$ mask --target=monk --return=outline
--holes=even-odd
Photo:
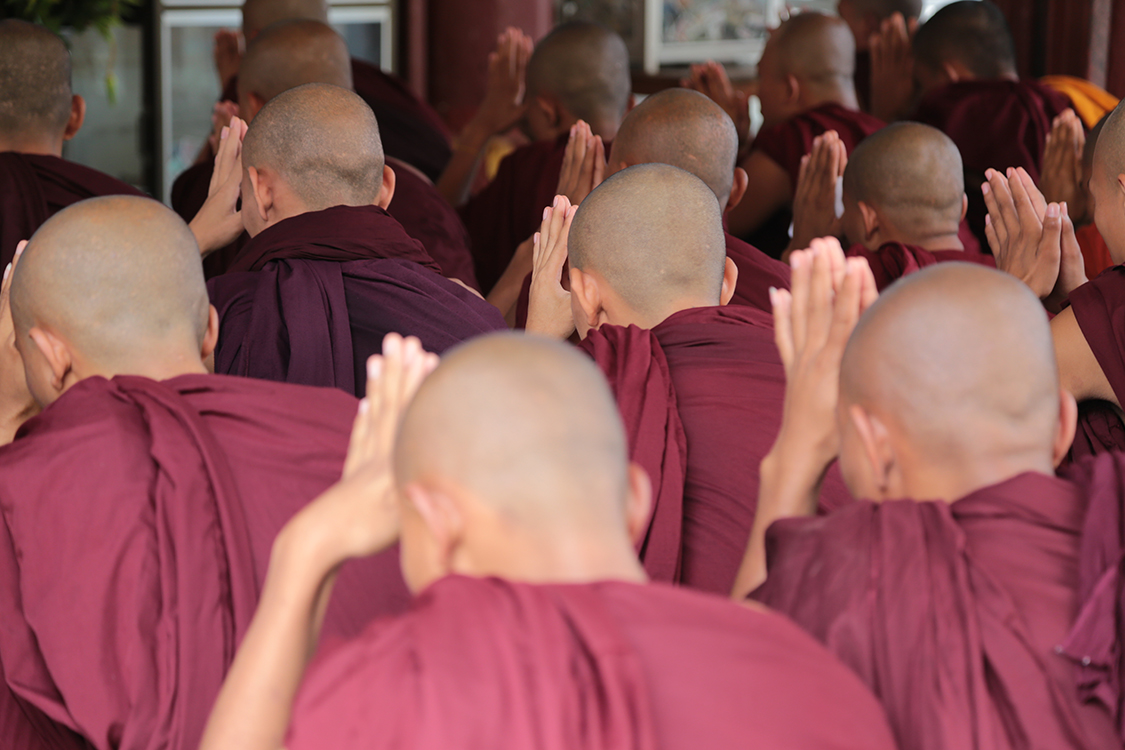
[[[876,303],[870,277],[857,258],[846,261],[837,242],[817,241],[810,251],[793,255],[793,293],[779,292],[775,315],[778,344],[787,369],[786,418],[762,469],[757,519],[734,596],[748,594],[793,618],[851,666],[882,702],[900,747],[922,750],[957,747],[1119,748],[1122,741],[1106,708],[1078,699],[1078,661],[1088,654],[1063,653],[1062,645],[1079,610],[1079,543],[1088,496],[1080,485],[1054,475],[1075,431],[1075,399],[1060,388],[1046,315],[1036,297],[1011,276],[975,264],[943,263],[918,272],[892,286]],[[849,486],[861,502],[814,520],[820,477],[837,455]]]
[[[220,186],[191,225],[205,245],[221,246],[226,239],[206,223],[225,206],[226,216],[239,214],[250,239],[227,273],[208,282],[212,300],[219,311],[221,333],[215,359],[216,372],[337,388],[362,395],[364,364],[389,331],[418,336],[429,351],[441,353],[455,342],[505,326],[499,312],[467,287],[442,277],[430,256],[385,210],[394,195],[396,175],[385,163],[377,124],[369,107],[356,95],[340,87],[308,83],[272,98],[255,117],[242,145],[240,169],[217,168],[217,175],[230,171],[231,177],[215,180],[224,184],[241,179],[242,208],[239,213],[226,188]],[[223,142],[217,162],[229,162],[228,152],[237,151],[239,135],[233,132]]]
[[[1070,106],[1069,98],[1036,82],[1020,80],[1016,67],[1014,42],[1003,14],[990,0],[965,0],[944,6],[919,28],[913,39],[914,71],[922,98],[912,119],[938,128],[951,137],[961,151],[969,193],[969,224],[980,241],[985,243],[984,218],[986,211],[978,190],[987,169],[1024,168],[1036,182],[1039,178],[1046,138],[1054,118]]]
[[[110,196],[82,202],[60,212],[34,235],[11,275],[11,310],[25,387],[44,411],[23,425],[14,442],[0,450],[0,622],[0,654],[7,685],[44,738],[72,732],[97,750],[197,748],[206,716],[257,604],[274,538],[284,523],[332,482],[344,464],[348,432],[358,407],[354,398],[337,391],[208,374],[206,364],[218,337],[217,314],[209,306],[195,239],[177,215],[153,200]],[[342,590],[327,612],[324,632],[352,636],[377,615],[401,611],[407,601],[396,558],[392,552],[340,572]]]
[[[895,42],[907,35],[895,33],[900,26],[903,32],[916,27],[922,8],[921,0],[838,0],[837,13],[847,23],[853,34],[856,45],[855,85],[859,103],[864,110],[886,119],[886,100],[896,100],[902,93],[879,91],[884,86],[897,84],[897,79],[885,76],[885,68],[901,63],[903,52],[909,55],[909,38],[903,50]],[[908,74],[905,81],[911,81]],[[913,92],[906,91],[907,97]]]
[[[728,305],[736,286],[737,266],[726,256],[721,209],[713,191],[695,176],[666,164],[643,164],[624,169],[602,183],[575,211],[562,196],[539,231],[527,331],[563,339],[578,331],[582,349],[593,357],[610,381],[630,438],[630,456],[648,472],[654,487],[654,512],[637,549],[650,577],[713,592],[730,591],[753,522],[757,464],[745,454],[765,456],[769,436],[780,423],[784,374],[774,348],[770,316],[753,307]],[[850,501],[839,477],[833,473],[825,483],[836,507]],[[563,265],[569,256],[569,293],[560,284]]]
[[[71,89],[71,56],[63,40],[44,27],[13,19],[0,20],[0,266],[12,262],[17,243],[30,237],[38,227],[62,208],[90,197],[115,194],[142,195],[137,189],[108,175],[62,159],[63,144],[74,137],[82,126],[86,109],[85,100]]]
[[[856,679],[789,622],[767,611],[647,581],[629,540],[647,516],[649,488],[643,472],[627,460],[626,438],[603,377],[589,361],[565,345],[508,334],[483,338],[457,349],[418,387],[428,367],[413,346],[375,360],[378,380],[369,385],[367,420],[358,420],[352,452],[368,459],[292,521],[277,539],[261,604],[213,712],[201,750],[412,747],[575,748],[788,747],[891,748],[891,740],[880,710]],[[400,535],[404,572],[418,596],[410,613],[374,624],[361,636],[322,654],[305,670],[316,641],[317,617],[339,562],[386,548]],[[817,721],[802,720],[810,703],[817,706]]]
[[[514,28],[502,36],[490,64],[489,91],[480,109],[461,134],[454,156],[437,186],[453,205],[458,206],[469,232],[481,290],[487,294],[507,268],[518,246],[532,235],[539,224],[544,206],[550,205],[558,191],[564,153],[573,126],[583,120],[606,146],[612,141],[632,101],[628,50],[619,35],[597,24],[575,21],[559,27],[541,41],[529,55],[530,41]],[[484,147],[492,136],[506,131],[519,122],[533,142],[505,157],[490,185],[470,199],[468,192]],[[521,84],[526,69],[526,88]]]

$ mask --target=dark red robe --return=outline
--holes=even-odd
[[[629,439],[631,459],[647,471],[653,483],[654,510],[639,551],[647,572],[655,580],[673,582],[722,594],[729,594],[746,549],[756,509],[760,462],[770,450],[781,424],[785,376],[774,342],[771,316],[749,306],[692,308],[674,314],[652,330],[607,325],[591,332],[580,346],[598,362],[616,396]],[[825,481],[826,508],[835,508],[851,500],[835,468]]]
[[[1083,335],[1121,403],[1125,403],[1125,268],[1116,265],[1070,294],[1069,301]],[[1070,455],[1074,460],[1112,450],[1125,450],[1125,425],[1114,406],[1106,402],[1092,401],[1081,404],[1078,431]]]
[[[190,167],[179,175],[173,183],[170,198],[171,206],[185,222],[191,222],[207,199],[214,166],[213,160],[210,159]],[[204,275],[208,279],[224,274],[249,240],[249,235],[244,231],[234,242],[209,254],[203,261]]]
[[[1025,473],[951,503],[902,501],[856,503],[819,519],[783,519],[767,530],[768,580],[753,596],[790,617],[850,665],[883,703],[901,749],[916,750],[959,748],[1121,748],[1109,714],[1100,706],[1079,703],[1075,664],[1058,651],[1078,610],[1078,551],[1086,501],[1076,485],[1053,476]]]
[[[880,292],[900,278],[922,269],[940,262],[971,262],[995,268],[995,260],[993,256],[967,250],[949,250],[929,251],[913,245],[891,242],[883,245],[874,252],[861,245],[854,245],[845,253],[850,257],[861,257],[866,259],[871,268]]]
[[[85,379],[20,429],[15,442],[0,451],[0,647],[7,683],[20,701],[87,739],[97,750],[195,750],[226,671],[254,612],[276,533],[298,510],[339,478],[357,402],[339,391],[209,375],[185,375],[162,382],[131,376]],[[409,600],[393,550],[370,560],[357,561],[341,572],[326,620],[326,634],[346,638],[362,630],[375,616],[402,611]]]
[[[894,746],[879,707],[857,680],[804,634],[776,614],[744,608],[722,599],[657,584],[613,582],[535,585],[453,576],[435,582],[417,598],[409,614],[373,624],[363,636],[326,653],[311,666],[296,702],[286,746],[290,750],[330,747],[341,749],[439,748],[653,750],[660,748],[761,748],[888,750]]]
[[[12,261],[18,243],[31,237],[38,228],[57,212],[75,203],[94,197],[110,195],[145,196],[142,192],[122,181],[90,168],[52,156],[2,152],[0,156],[0,269]]]
[[[420,243],[410,237],[386,212],[376,206],[338,207],[289,218],[262,231],[246,245],[228,273],[207,283],[220,317],[220,334],[214,362],[217,372],[271,380],[335,387],[359,396],[365,390],[367,357],[382,350],[382,339],[389,331],[419,337],[426,350],[438,353],[472,336],[507,328],[498,310],[456,283],[442,277]]]

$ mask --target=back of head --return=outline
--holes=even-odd
[[[279,22],[295,20],[311,20],[328,23],[328,0],[245,0],[242,7],[243,31],[247,41],[251,41],[266,28]]]
[[[1023,283],[1003,272],[968,263],[941,263],[906,277],[888,289],[862,317],[849,342],[841,368],[841,398],[844,404],[858,404],[879,417],[910,446],[912,454],[942,465],[979,462],[1023,452],[1051,453],[1059,412],[1059,382],[1051,331],[1041,303]]]
[[[23,339],[32,326],[48,329],[67,340],[88,362],[123,373],[141,373],[149,362],[171,352],[198,353],[208,325],[209,305],[197,243],[188,227],[172,210],[148,198],[120,196],[95,198],[75,204],[56,214],[35,233],[22,255],[11,284],[11,305],[17,336]]]
[[[576,531],[599,539],[601,534],[626,535],[627,445],[614,399],[600,371],[589,358],[564,343],[514,334],[496,334],[479,338],[446,354],[433,374],[425,380],[404,416],[395,450],[396,477],[401,487],[414,482],[445,489],[451,484],[493,508],[525,530],[559,536]]]
[[[851,83],[854,76],[856,43],[853,34],[845,21],[836,17],[814,12],[807,12],[792,16],[772,32],[769,43],[777,52],[777,72],[781,75],[793,75],[807,85],[838,85],[842,83]]]
[[[63,40],[47,28],[22,21],[7,19],[0,22],[0,137],[18,140],[22,136],[40,137],[43,133],[60,134],[65,130],[71,113],[71,57]]]
[[[631,94],[631,84],[628,49],[620,36],[604,26],[590,22],[576,21],[559,26],[538,43],[528,64],[527,83],[529,97],[540,96],[554,96],[577,118],[594,124],[609,119],[615,122],[625,115]]]
[[[903,122],[886,127],[864,140],[849,158],[844,177],[844,192],[848,199],[866,203],[884,215],[900,233],[917,236],[915,244],[928,237],[957,232],[965,196],[962,160],[958,148],[950,138],[935,128],[919,123]]]
[[[914,37],[913,48],[916,62],[932,71],[939,71],[944,64],[956,62],[964,66],[978,79],[993,79],[1016,75],[1016,59],[1014,41],[1003,13],[991,0],[963,0],[946,6],[936,13],[919,28]]]
[[[350,57],[344,39],[329,26],[319,21],[309,20],[283,21],[267,28],[250,44],[242,61],[239,72],[240,98],[251,91],[266,102],[287,90],[307,83],[324,83],[351,90],[353,86]]]
[[[568,244],[571,267],[599,275],[629,308],[646,317],[655,318],[687,300],[698,306],[719,304],[726,258],[725,239],[720,206],[712,190],[694,175],[675,167],[662,164],[644,164],[627,168],[607,179],[582,202],[572,223]]]
[[[686,89],[668,89],[649,97],[629,112],[622,124],[613,143],[612,162],[632,165],[648,163],[662,163],[680,168],[696,176],[709,186],[722,206],[726,205],[731,192],[738,151],[738,134],[728,114],[706,95]]]
[[[1120,208],[1125,197],[1120,181],[1125,172],[1125,105],[1120,104],[1101,122],[1101,130],[1097,137],[1094,149],[1089,188],[1091,196],[1094,200],[1094,220],[1098,230],[1107,244],[1115,263],[1125,262],[1125,216]]]
[[[381,190],[385,160],[377,122],[370,108],[359,96],[343,88],[324,84],[307,84],[286,91],[271,99],[255,117],[245,137],[242,158],[244,168],[273,169],[312,212],[339,205],[360,206],[374,203]]]

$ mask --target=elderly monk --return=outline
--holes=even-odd
[[[454,157],[438,185],[443,194],[459,209],[469,231],[477,274],[482,289],[487,295],[508,266],[518,246],[532,235],[539,224],[544,206],[550,205],[557,192],[564,155],[572,127],[582,120],[607,144],[612,141],[632,101],[628,50],[619,35],[595,23],[573,22],[556,28],[537,45],[527,60],[529,41],[514,29],[501,38],[499,48],[490,63],[489,93],[477,114],[462,133]],[[483,190],[469,200],[468,191],[484,146],[493,135],[506,131],[519,121],[534,142],[515,151],[502,160],[494,180]],[[504,75],[512,70],[517,80],[526,65],[526,93],[519,91],[523,104],[518,107],[509,92],[505,98],[505,86],[519,88],[519,81]]]
[[[429,351],[440,352],[466,338],[505,326],[498,311],[465,286],[442,277],[426,251],[386,211],[395,191],[395,173],[384,161],[378,127],[370,108],[354,93],[331,85],[307,84],[277,95],[257,114],[242,143],[241,171],[242,223],[251,238],[226,274],[209,282],[212,301],[219,310],[221,333],[215,359],[216,372],[312,385],[333,386],[362,395],[364,364],[389,331],[418,336]],[[224,149],[236,149],[238,136],[232,132],[220,148],[219,161],[225,161]],[[231,199],[228,193],[219,190],[208,203]],[[192,223],[199,236],[214,236],[198,227],[199,217]],[[206,204],[200,215],[211,214]]]
[[[63,40],[46,28],[17,20],[0,20],[0,266],[11,262],[18,243],[30,237],[38,227],[59,210],[74,203],[95,196],[116,194],[141,195],[138,190],[110,176],[62,159],[63,144],[75,136],[82,126],[86,109],[84,99],[71,91],[71,56]]]
[[[1053,119],[1071,105],[1068,97],[1033,81],[1020,81],[1016,68],[1014,42],[1002,11],[988,0],[965,0],[944,7],[919,28],[914,37],[915,76],[923,96],[912,119],[937,127],[951,137],[962,153],[970,199],[969,224],[983,243],[985,210],[978,189],[986,170],[1022,167],[1038,181],[1045,144]]]
[[[11,309],[27,387],[44,411],[24,425],[13,443],[0,450],[0,653],[8,686],[45,737],[70,730],[99,750],[196,749],[206,717],[257,603],[275,535],[291,516],[335,480],[342,466],[357,401],[339,391],[210,375],[205,365],[218,337],[216,312],[209,305],[194,238],[176,214],[154,201],[129,196],[88,200],[62,211],[35,234],[11,275]],[[387,554],[341,573],[350,593],[338,596],[327,613],[326,630],[341,636],[356,634],[373,616],[400,611],[407,602],[395,555]]]
[[[769,254],[779,256],[788,243],[787,229],[802,158],[810,152],[814,138],[830,130],[837,132],[849,152],[866,137],[883,126],[884,122],[860,112],[854,86],[855,42],[846,23],[840,19],[817,13],[805,13],[792,17],[771,33],[760,61],[758,95],[764,120],[750,153],[742,165],[749,177],[747,195],[728,217],[731,234],[746,238]]]
[[[923,6],[922,0],[839,0],[837,7],[838,15],[847,23],[853,34],[856,44],[855,85],[859,102],[865,111],[871,111],[873,89],[884,81],[874,80],[876,71],[873,67],[873,57],[878,54],[890,62],[894,59],[885,47],[885,41],[890,36],[888,27],[901,24],[904,31],[917,22]]]
[[[249,123],[270,99],[294,87],[310,83],[329,84],[353,90],[353,73],[345,42],[331,27],[313,19],[277,23],[257,35],[241,62],[238,84],[241,119]],[[395,203],[387,209],[404,227],[409,235],[421,241],[447,277],[455,278],[476,286],[466,231],[456,213],[444,200],[424,173],[397,161]],[[214,161],[209,161],[192,166],[178,178],[173,188],[172,205],[184,219],[190,221],[206,201],[214,170]],[[238,241],[209,255],[204,262],[205,274],[210,278],[226,271],[249,238],[243,234]],[[380,138],[385,133],[380,122]]]
[[[1035,296],[1011,276],[974,264],[946,263],[922,270],[891,287],[878,302],[862,260],[845,260],[838,244],[822,240],[794,257],[793,294],[778,293],[777,337],[788,374],[785,419],[773,449],[765,460],[754,533],[735,593],[740,598],[766,580],[754,597],[790,616],[850,665],[883,703],[901,749],[987,748],[1121,748],[1121,741],[1105,708],[1079,700],[1077,660],[1060,649],[1079,607],[1079,541],[1088,497],[1078,484],[1054,476],[1075,432],[1075,400],[1060,388],[1047,318]],[[814,520],[819,479],[837,454],[850,489],[863,501]]]
[[[609,378],[629,435],[631,457],[648,472],[654,486],[654,510],[637,548],[651,578],[715,592],[729,592],[753,521],[758,466],[744,454],[764,456],[774,429],[780,424],[784,374],[774,346],[770,315],[750,306],[727,306],[736,286],[737,266],[726,257],[721,208],[712,190],[698,178],[669,164],[643,164],[620,171],[591,193],[574,212],[562,197],[540,230],[527,330],[564,338],[577,328],[584,350],[594,358]],[[832,508],[850,500],[837,475],[827,480]],[[569,250],[569,293],[560,287],[560,275]]]
[[[261,604],[214,710],[201,749],[263,750],[321,748],[601,748],[608,750],[702,747],[889,748],[892,741],[878,707],[858,681],[802,632],[773,613],[646,581],[629,539],[644,524],[650,492],[644,472],[627,462],[627,441],[603,377],[588,360],[562,344],[508,334],[481,339],[451,352],[410,398],[427,369],[433,366],[413,341],[375,361],[366,417],[357,421],[351,473],[293,520],[277,539]],[[316,642],[317,615],[341,561],[385,548],[400,536],[404,573],[418,595],[409,614],[375,623],[361,636],[320,655],[301,680]],[[817,721],[802,720],[810,704],[817,706]]]

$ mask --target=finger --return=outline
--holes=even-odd
[[[533,280],[538,275],[543,262],[543,253],[541,241],[541,234],[537,231],[533,236]]]
[[[784,369],[788,374],[795,356],[794,351],[792,325],[792,298],[789,291],[770,288],[770,296],[774,320],[775,340]]]
[[[846,270],[846,260],[844,251],[838,240],[834,237],[827,237],[818,240],[818,246],[819,252],[827,256],[832,280],[832,290],[838,290],[843,281]]]
[[[605,152],[604,142],[600,135],[595,137],[595,146],[594,169],[593,176],[590,186],[590,190],[596,189],[604,180],[607,163]]]
[[[985,229],[986,239],[993,256],[1002,259],[1004,250],[997,235],[995,226],[992,221],[992,217],[989,213],[985,218]]]
[[[811,243],[814,254],[807,307],[806,336],[805,349],[816,350],[822,348],[826,343],[832,319],[834,278],[835,271],[832,257],[819,239]]]
[[[1040,216],[1036,211],[1031,196],[1019,174],[1019,170],[1014,170],[1009,178],[1008,182],[1018,218],[1021,233],[1029,237],[1037,236],[1041,230],[1042,222]]]
[[[863,272],[864,259],[852,258],[847,261],[844,276],[833,307],[831,324],[827,339],[827,347],[832,350],[834,357],[842,357],[844,348],[859,319],[862,307],[865,276]]]
[[[810,289],[813,255],[809,250],[792,252],[790,260],[792,270],[790,295],[791,299],[791,321],[790,325],[793,346],[795,352],[802,351],[805,347],[807,339],[807,312]]]
[[[1060,205],[1056,203],[1051,203],[1047,207],[1042,225],[1042,230],[1037,249],[1037,258],[1048,266],[1055,265],[1057,274],[1057,263],[1061,262],[1061,247],[1062,225]]]
[[[861,314],[873,305],[877,300],[879,295],[878,286],[872,270],[867,260],[863,258],[858,258],[854,260],[861,261],[863,280],[863,286],[861,310]]]
[[[1031,206],[1035,212],[1037,218],[1041,221],[1047,207],[1047,202],[1043,194],[1036,185],[1027,171],[1021,167],[1016,170],[1016,174],[1022,186],[1030,201]]]
[[[987,190],[982,184],[982,191],[998,238],[1002,246],[1006,246],[1009,236],[1016,234],[1019,230],[1018,215],[1010,192],[1008,180],[996,170],[989,170],[985,173],[988,177]]]

